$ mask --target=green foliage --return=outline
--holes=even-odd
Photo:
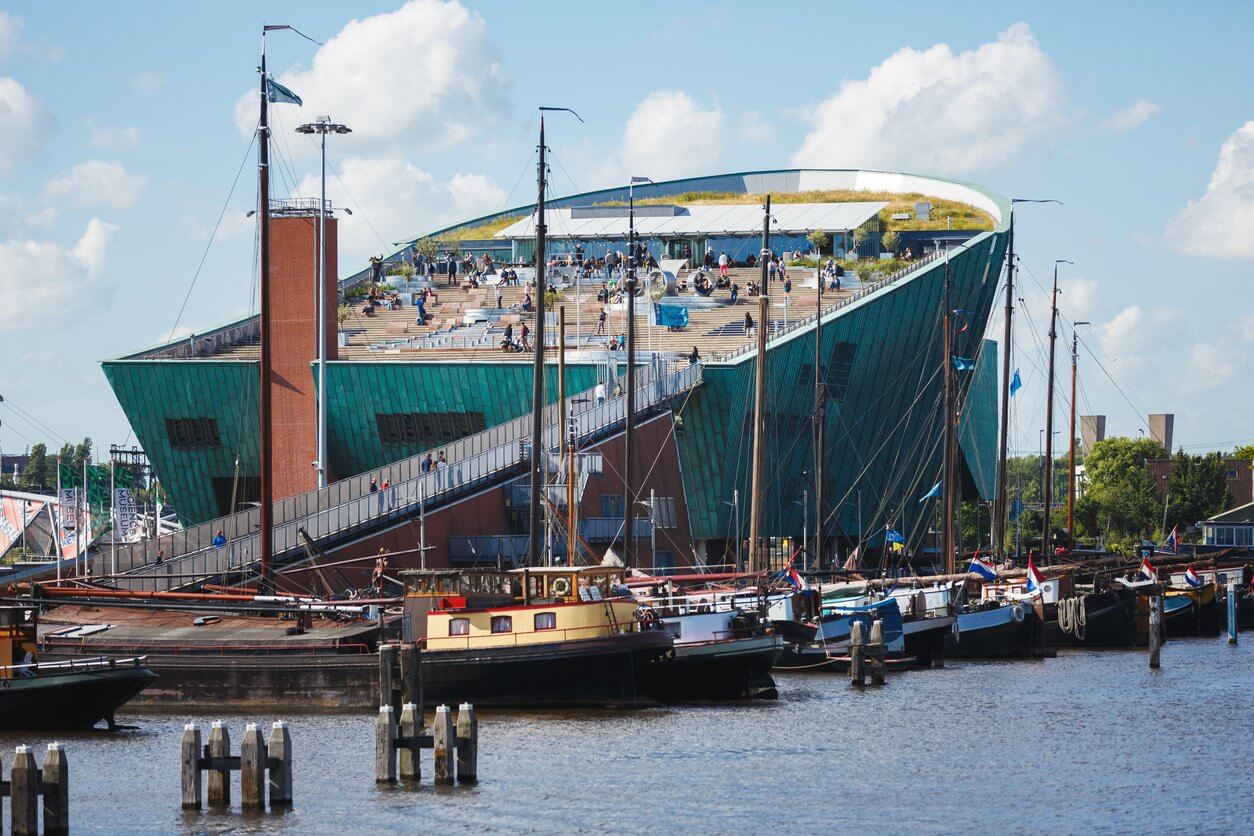
[[[1092,534],[1105,535],[1118,542],[1131,542],[1153,533],[1158,523],[1162,505],[1154,490],[1153,478],[1146,467],[1146,460],[1163,457],[1164,451],[1158,442],[1145,438],[1111,437],[1096,443],[1084,462],[1088,484],[1084,497],[1077,505],[1077,516]]]
[[[428,237],[419,240],[416,245],[418,252],[429,259],[435,255],[439,248],[438,240]]]
[[[900,236],[896,231],[890,230],[881,235],[881,247],[885,250],[891,252],[896,252],[900,243]]]
[[[820,229],[809,232],[808,239],[813,246],[816,253],[821,253],[828,246],[830,239],[828,235]]]
[[[562,293],[556,289],[551,287],[546,289],[545,296],[545,303],[547,307],[555,306],[556,304],[564,299]]]
[[[860,263],[856,269],[856,273],[860,280],[864,283],[870,282],[877,272],[870,263]]]
[[[348,305],[342,305],[338,307],[337,315],[338,323],[342,326],[350,319],[353,314],[353,308]]]
[[[1233,452],[1231,458],[1246,461],[1254,461],[1254,444],[1238,446]]]
[[[46,445],[41,442],[30,447],[29,459],[20,476],[19,485],[24,488],[46,489],[52,487],[55,483],[49,464]]]
[[[396,272],[398,274],[407,281],[411,280],[415,273],[413,266],[407,262],[401,262]]]
[[[1177,525],[1184,528],[1224,510],[1229,500],[1224,457],[1219,453],[1192,456],[1181,450],[1175,455],[1168,491],[1167,531]]]
[[[869,234],[867,229],[864,225],[853,231],[853,241],[855,249],[861,248],[867,239]]]

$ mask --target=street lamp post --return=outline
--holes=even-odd
[[[326,189],[326,136],[331,133],[340,134],[350,133],[351,129],[344,125],[331,122],[330,116],[320,116],[315,122],[303,124],[296,128],[297,133],[319,135],[321,162],[321,195],[319,205],[318,243],[319,249],[315,299],[315,312],[317,319],[317,357],[318,369],[317,394],[316,459],[314,463],[317,473],[317,487],[325,487],[327,483],[326,374],[326,267],[325,224],[327,212]]]

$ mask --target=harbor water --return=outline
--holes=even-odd
[[[184,721],[207,724],[218,717],[132,712],[118,719],[139,729],[63,736],[5,733],[0,740],[6,771],[15,744],[43,745],[60,738],[70,757],[72,826],[79,832],[264,832],[345,833],[391,831],[831,832],[841,830],[904,832],[1249,832],[1254,809],[1248,777],[1254,754],[1249,726],[1254,704],[1254,633],[1236,647],[1214,639],[1177,640],[1165,645],[1161,670],[1150,671],[1145,651],[1068,652],[1044,661],[998,662],[951,661],[946,669],[900,674],[879,689],[853,690],[841,675],[780,674],[778,702],[617,712],[481,712],[478,785],[437,789],[432,785],[430,752],[424,752],[421,788],[374,784],[372,714],[218,715],[228,723],[236,750],[247,722],[289,721],[295,751],[294,809],[281,813],[240,813],[236,773],[230,812],[183,812],[179,802],[179,742]]]

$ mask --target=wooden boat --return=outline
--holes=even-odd
[[[638,604],[622,584],[622,569],[613,567],[541,568],[514,570],[416,570],[405,572],[404,640],[423,642],[423,691],[427,702],[470,701],[477,705],[521,707],[640,706],[657,702],[644,686],[649,665],[672,653],[673,637],[659,625],[638,618]]]
[[[1046,648],[1069,647],[1130,647],[1138,644],[1135,617],[1135,594],[1129,590],[1113,588],[1101,589],[1077,584],[1069,574],[1044,578],[1037,593],[1029,593],[1024,582],[986,583],[982,589],[985,600],[1040,603],[1044,626],[1044,643]]]
[[[1040,615],[1031,602],[1002,602],[988,601],[975,604],[957,614],[957,631],[946,639],[945,654],[950,657],[971,659],[988,658],[1041,658],[1046,655],[1043,645],[1044,633]]]
[[[115,712],[156,679],[143,657],[116,659],[102,657],[60,662],[37,662],[35,656],[37,629],[37,617],[34,610],[20,607],[2,607],[0,611],[0,730],[75,730],[90,729],[103,720],[112,728]]]

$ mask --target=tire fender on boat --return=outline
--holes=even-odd
[[[1012,605],[1011,611],[1011,615],[1014,622],[1019,623],[1023,622],[1025,616],[1025,612],[1023,606],[1017,603]]]

